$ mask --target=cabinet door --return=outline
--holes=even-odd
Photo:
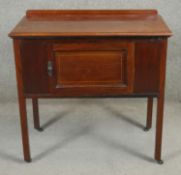
[[[52,93],[65,93],[65,91],[71,93],[77,93],[81,95],[98,94],[103,95],[107,93],[119,93],[117,94],[126,93],[130,93],[133,91],[134,73],[134,43],[126,41],[124,42],[120,40],[107,40],[103,39],[95,40],[84,40],[78,39],[76,40],[61,40],[57,42],[52,43],[50,47],[51,50],[48,62],[49,88]]]

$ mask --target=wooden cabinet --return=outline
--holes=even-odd
[[[29,144],[26,114],[26,98],[32,98],[33,102],[34,124],[36,129],[40,129],[38,110],[38,98],[71,97],[120,97],[124,96],[139,97],[148,97],[148,108],[146,129],[151,128],[153,96],[158,99],[155,157],[158,162],[162,163],[161,158],[161,142],[163,113],[164,91],[166,61],[167,39],[172,34],[160,16],[158,15],[156,10],[72,10],[68,11],[64,10],[50,10],[46,11],[40,10],[29,10],[26,15],[9,35],[13,38],[14,45],[20,109],[24,155],[26,162],[31,160],[29,148]]]
[[[93,39],[86,37],[82,39],[72,37],[74,38],[60,38],[56,40],[38,40],[28,39],[21,41],[21,54],[22,68],[24,81],[25,95],[30,96],[34,94],[41,95],[41,97],[54,95],[54,93],[59,96],[82,96],[107,95],[105,96],[130,94],[135,95],[157,95],[159,91],[159,83],[160,61],[166,40],[164,39],[133,39],[129,38],[127,39],[116,37],[106,38],[108,37],[97,37]],[[81,94],[77,93],[81,90]],[[82,87],[84,90],[82,93]]]

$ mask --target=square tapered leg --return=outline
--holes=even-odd
[[[29,144],[29,140],[28,125],[27,119],[26,104],[26,99],[20,95],[19,96],[19,104],[20,116],[21,128],[22,138],[23,150],[24,156],[24,160],[28,162],[31,162],[30,148]]]
[[[38,99],[36,98],[32,98],[33,113],[34,124],[34,128],[38,130],[38,131],[42,131],[42,128],[40,127],[39,112],[38,103]]]
[[[145,131],[149,131],[147,130],[151,129],[152,125],[152,118],[153,104],[153,97],[148,97],[147,104],[147,114],[146,127],[144,129]]]

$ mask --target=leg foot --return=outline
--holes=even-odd
[[[42,132],[43,130],[43,128],[39,127],[41,128],[35,128],[37,131]]]
[[[148,131],[152,128],[145,127],[143,129],[144,131]]]
[[[157,163],[161,165],[165,162],[162,160],[157,160]]]
[[[31,159],[24,160],[28,163],[31,163],[32,161],[32,159]]]

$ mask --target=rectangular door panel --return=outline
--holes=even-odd
[[[55,57],[56,66],[57,74],[57,84],[59,87],[64,86],[83,86],[81,85],[88,86],[101,86],[99,85],[107,86],[105,85],[112,86],[125,86],[127,85],[126,78],[127,74],[126,69],[126,54],[124,50],[122,51],[86,51],[78,52],[74,51],[66,52],[56,52]]]
[[[122,93],[131,93],[133,89],[134,77],[134,43],[119,40],[119,42],[116,40],[109,40],[105,41],[101,40],[86,41],[86,40],[75,41],[77,45],[72,41],[60,41],[51,45],[51,55],[49,60],[52,66],[52,76],[49,77],[49,85],[51,93],[61,93],[65,88],[72,89],[82,90],[82,94],[87,89],[95,91],[95,87],[99,93],[104,92],[108,91],[112,88],[121,94]]]

